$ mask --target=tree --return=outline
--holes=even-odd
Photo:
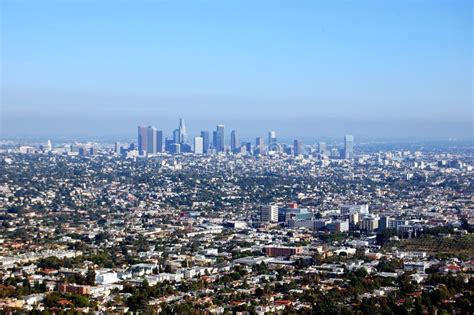
[[[360,268],[355,271],[355,275],[360,278],[365,278],[368,274],[365,268]]]
[[[95,284],[95,280],[96,274],[94,270],[90,268],[87,271],[86,275],[86,279],[85,281],[87,285],[91,285],[94,286]]]

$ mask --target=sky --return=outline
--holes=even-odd
[[[225,124],[228,131],[235,128],[244,139],[265,136],[269,130],[276,130],[280,138],[318,139],[352,134],[356,137],[399,138],[450,138],[473,139],[473,6],[471,1],[450,0],[310,1],[257,0],[253,1],[95,1],[91,0],[49,1],[1,0],[0,4],[1,16],[1,69],[0,137],[95,137],[114,138],[135,137],[137,125],[153,125],[169,136],[181,117],[185,118],[190,136],[202,130],[214,130],[217,124]]]

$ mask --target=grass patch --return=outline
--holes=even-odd
[[[466,235],[453,235],[449,237],[445,237],[426,235],[419,238],[415,238],[401,241],[398,243],[393,245],[404,251],[425,251],[427,254],[439,257],[456,257],[465,259],[474,257],[474,234],[470,234]]]

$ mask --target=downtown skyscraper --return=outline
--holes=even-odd
[[[344,158],[346,159],[350,159],[354,158],[354,140],[352,135],[346,135],[344,138]]]
[[[197,154],[203,154],[203,138],[201,137],[195,137],[194,140],[194,153]]]
[[[200,135],[203,140],[203,153],[206,154],[209,152],[210,148],[210,136],[209,131],[201,131]]]
[[[276,143],[277,141],[276,132],[274,131],[270,131],[268,135],[268,143],[269,145],[273,143]]]
[[[178,127],[179,133],[179,139],[178,143],[180,143],[181,144],[186,142],[186,138],[187,134],[185,122],[183,118],[180,118],[179,125],[179,129]]]
[[[146,152],[148,135],[147,128],[148,127],[144,127],[138,126],[138,140],[137,138],[138,151],[140,155],[144,155]]]
[[[239,147],[238,142],[238,138],[235,130],[232,130],[231,135],[231,152],[236,153]]]
[[[303,155],[303,145],[301,141],[299,140],[294,140],[293,152],[295,157]]]
[[[140,155],[156,154],[163,151],[163,133],[152,126],[144,127],[138,126],[138,151]]]
[[[217,152],[224,152],[225,150],[225,126],[221,124],[219,125],[217,125],[215,136],[215,148]]]

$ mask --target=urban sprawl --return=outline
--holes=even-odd
[[[183,119],[170,138],[154,127],[139,127],[136,143],[73,143],[50,141],[39,143],[0,142],[0,313],[33,314],[302,314],[474,314],[474,214],[472,146],[454,143],[435,147],[391,148],[385,144],[359,144],[350,134],[341,139],[341,143],[323,142],[311,144],[296,140],[288,144],[280,142],[275,131],[249,142],[239,140],[237,131],[231,131],[229,140],[224,125],[217,125],[215,132],[204,131],[189,140]]]

